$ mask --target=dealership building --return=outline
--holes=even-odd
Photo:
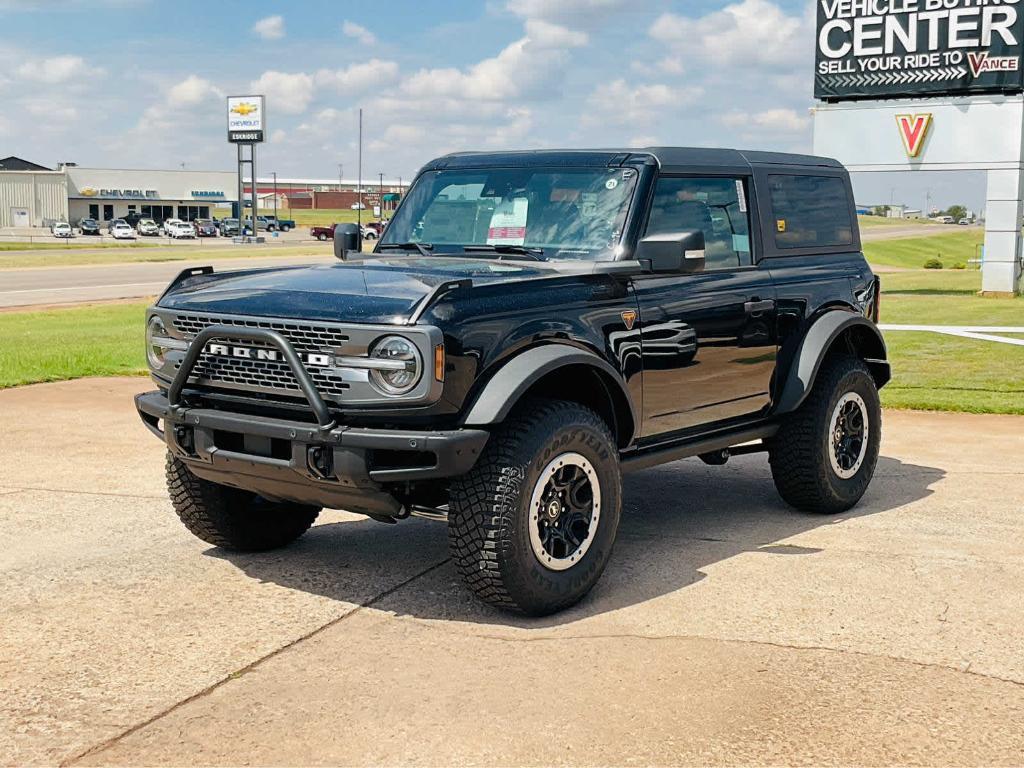
[[[200,218],[222,218],[230,216],[237,198],[237,176],[234,172],[178,170],[105,169],[65,166],[67,179],[68,215],[70,222],[87,217],[103,221],[135,213],[159,221],[173,217],[188,221]]]
[[[237,173],[233,171],[215,171],[89,168],[63,162],[53,169],[14,156],[0,159],[0,228],[47,227],[55,221],[77,222],[84,217],[102,221],[121,218],[133,213],[159,221],[169,218],[187,220],[230,217],[237,214]],[[357,179],[281,178],[260,175],[257,180],[257,192],[261,209],[280,208],[348,208],[360,199],[369,210],[383,202],[386,211],[392,207],[409,183],[399,179],[366,179],[360,185]],[[251,180],[244,179],[246,201],[251,193]]]

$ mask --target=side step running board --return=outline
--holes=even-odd
[[[669,462],[722,450],[753,441],[767,439],[775,435],[779,425],[767,424],[744,429],[724,432],[665,447],[655,447],[631,453],[622,457],[621,468],[623,473],[638,471]]]

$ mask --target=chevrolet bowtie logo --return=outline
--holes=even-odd
[[[258,111],[258,107],[253,104],[244,102],[234,106],[230,111],[244,117],[257,111]]]

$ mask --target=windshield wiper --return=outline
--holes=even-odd
[[[406,243],[388,243],[377,245],[377,251],[392,249],[410,251],[415,250],[424,256],[432,256],[433,244],[428,243],[408,242]]]
[[[502,255],[515,255],[524,256],[536,261],[546,261],[543,248],[531,247],[521,245],[507,244],[475,244],[464,246],[464,252],[478,252],[483,251],[496,253]]]

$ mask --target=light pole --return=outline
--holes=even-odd
[[[362,184],[362,152],[363,130],[363,111],[360,107],[358,114],[358,168],[357,191],[357,224],[362,232],[361,221],[362,209],[363,205]]]
[[[383,172],[379,172],[379,192],[378,215],[379,223],[383,229],[384,195],[383,190]]]
[[[273,181],[274,209],[274,218],[275,222],[277,221],[278,211],[278,202],[277,179],[277,173],[272,171]]]

